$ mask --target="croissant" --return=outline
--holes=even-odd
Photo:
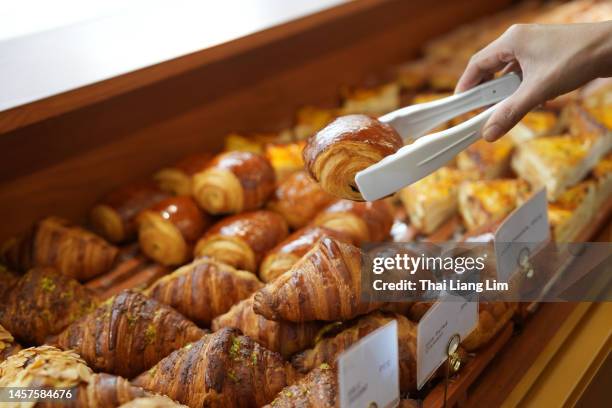
[[[292,408],[296,407],[309,408],[334,408],[339,406],[338,393],[337,372],[327,364],[322,364],[321,366],[312,370],[304,377],[294,384],[284,388],[270,404],[265,406],[265,408]]]
[[[94,206],[91,211],[90,218],[93,230],[109,241],[115,243],[119,243],[135,239],[137,230],[136,218],[139,213],[168,197],[168,194],[162,191],[150,182],[145,183],[138,183],[118,188],[110,193]]]
[[[268,160],[263,156],[255,153],[234,151],[217,155],[209,164],[206,169],[194,175],[192,181],[192,194],[200,206],[210,214],[237,213],[256,209],[262,206],[275,188],[275,175],[274,170]]]
[[[216,224],[197,242],[195,249],[195,256],[209,256],[234,267],[240,269],[255,272],[264,255],[286,237],[288,233],[288,227],[283,217],[273,212],[265,210],[260,210],[227,217]]]
[[[268,319],[301,322],[319,320],[327,321],[346,320],[379,308],[383,304],[372,301],[363,301],[361,297],[361,250],[353,245],[325,237],[318,242],[306,255],[287,272],[266,285],[255,294],[254,303],[254,311]]]
[[[477,326],[462,342],[462,346],[468,351],[473,351],[485,345],[502,330],[505,325],[513,316],[517,310],[518,306],[517,302],[479,302],[479,317]]]
[[[163,168],[154,174],[153,178],[161,190],[171,194],[179,196],[184,195],[190,195],[192,191],[192,179],[193,175],[203,170],[212,158],[212,154],[207,152],[187,156],[170,167]]]
[[[49,268],[33,268],[19,279],[8,295],[0,310],[0,323],[21,342],[29,344],[42,344],[47,336],[59,333],[72,322],[93,310],[97,304],[92,293],[76,281]]]
[[[250,272],[237,270],[232,267],[209,258],[205,257],[196,260],[189,264],[160,279],[144,292],[148,296],[172,307],[194,322],[201,326],[208,326],[212,319],[228,311],[231,306],[244,299],[263,286],[256,276]]]
[[[164,396],[152,396],[148,397],[144,397],[138,398],[121,405],[119,408],[183,408],[187,408],[185,405],[179,404]]]
[[[117,248],[96,235],[57,217],[48,217],[38,222],[22,237],[8,241],[2,248],[2,259],[9,268],[22,271],[26,271],[35,266],[47,266],[54,267],[61,273],[81,281],[85,281],[109,270],[113,264],[118,252]]]
[[[280,390],[297,379],[297,375],[294,370],[279,354],[266,349],[248,337],[240,335],[239,330],[226,328],[203,338],[197,342],[174,352],[160,362],[154,367],[134,380],[135,384],[149,390],[166,395],[192,408],[206,407],[210,408],[249,407],[259,407],[270,402]]]
[[[312,221],[315,215],[324,208],[333,202],[335,198],[322,190],[320,185],[313,180],[305,172],[301,171],[291,175],[282,183],[277,188],[272,198],[268,203],[268,208],[282,215],[285,219],[291,228],[296,229],[303,227]]]
[[[417,325],[403,316],[395,314],[385,314],[376,312],[365,316],[361,317],[332,337],[323,338],[313,348],[297,354],[292,359],[293,366],[300,372],[305,373],[325,363],[334,365],[338,356],[368,334],[396,319],[398,326],[398,345],[400,380],[400,389],[402,393],[416,390]]]
[[[352,243],[352,241],[348,235],[342,232],[323,227],[305,227],[295,232],[281,242],[268,253],[261,264],[259,274],[260,278],[265,282],[270,282],[288,270],[322,238],[326,236],[347,242]]]
[[[136,398],[146,397],[150,394],[139,387],[132,385],[126,379],[106,374],[95,374],[76,353],[69,351],[63,351],[50,346],[43,346],[23,350],[0,364],[0,386],[23,387],[49,387],[63,389],[72,389],[74,393],[72,397],[62,401],[60,406],[70,408],[110,408],[117,407]],[[57,401],[47,400],[35,404],[35,408],[52,407],[59,406]]]
[[[4,299],[9,290],[16,284],[18,280],[18,276],[12,272],[4,268],[0,264],[0,299]]]
[[[235,305],[226,313],[216,318],[212,324],[212,330],[215,331],[225,327],[233,327],[239,329],[242,333],[256,341],[268,349],[279,353],[285,358],[312,345],[322,324],[318,322],[295,323],[291,322],[267,320],[261,315],[255,313],[253,309],[253,296],[252,296]]]
[[[320,213],[314,220],[314,225],[325,227],[338,231],[344,232],[357,244],[365,242],[375,242],[382,241],[388,238],[394,219],[392,209],[389,203],[385,201],[365,202],[356,202],[345,200],[341,200],[332,204]]]
[[[191,256],[193,245],[210,223],[209,217],[199,209],[194,200],[186,195],[169,198],[142,212],[138,217],[138,233],[140,246],[143,252],[152,259],[164,265],[177,265],[187,262]]]
[[[206,333],[173,309],[156,301],[134,292],[125,291],[108,300],[94,311],[75,322],[51,341],[63,349],[74,349],[93,369],[131,378],[149,368],[173,351],[202,337]]]
[[[330,194],[347,199],[360,201],[364,200],[355,183],[355,175],[360,171],[376,163],[385,157],[394,153],[404,145],[402,139],[392,127],[366,115],[346,115],[336,119],[309,139],[303,153],[305,165],[311,176],[320,183],[322,188]]]
[[[11,355],[16,353],[21,350],[21,346],[17,343],[13,337],[4,327],[0,325],[0,363]]]

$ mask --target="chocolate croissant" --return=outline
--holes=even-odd
[[[270,320],[285,320],[295,322],[302,322],[318,320],[328,321],[345,320],[364,314],[381,307],[381,303],[369,300],[364,302],[361,297],[361,250],[353,245],[325,237],[318,242],[306,255],[288,271],[263,287],[254,295],[254,311]]]
[[[292,408],[296,407],[307,408],[334,408],[339,407],[337,374],[335,370],[327,364],[322,364],[321,366],[312,370],[304,377],[294,384],[284,388],[270,404],[263,408]]]
[[[324,338],[317,343],[314,348],[297,354],[292,358],[292,363],[299,372],[305,373],[325,363],[334,366],[339,355],[368,334],[396,319],[398,326],[398,346],[400,381],[400,391],[404,393],[416,390],[417,325],[403,316],[394,314],[385,314],[377,312],[360,318],[333,336]]]
[[[153,178],[161,190],[171,194],[179,196],[184,195],[191,195],[192,189],[192,181],[193,175],[201,171],[205,168],[212,158],[212,154],[207,152],[187,156],[170,167],[163,168],[154,174]]]
[[[314,225],[325,227],[334,230],[346,233],[357,245],[366,242],[377,242],[382,241],[388,238],[394,219],[392,209],[389,203],[383,200],[371,202],[357,202],[346,200],[341,200],[332,204],[321,212],[314,220]]]
[[[295,371],[279,354],[266,349],[248,337],[241,335],[238,330],[226,328],[206,336],[197,342],[174,352],[160,362],[154,367],[134,380],[135,384],[148,390],[166,395],[192,408],[260,407],[270,402],[283,388],[297,379]]]
[[[94,311],[75,322],[53,339],[52,343],[65,350],[71,349],[77,352],[93,369],[131,378],[148,369],[173,351],[202,337],[205,332],[171,308],[154,300],[133,292],[125,291],[111,298]]]
[[[4,327],[0,325],[0,363],[9,357],[9,356],[18,352],[21,350],[21,346],[17,343],[13,337]]]
[[[60,274],[51,268],[34,268],[22,276],[9,293],[5,302],[0,307],[0,323],[14,336],[23,343],[39,345],[43,343],[47,336],[57,334],[74,321],[96,308],[97,302],[91,292],[75,280]]]
[[[342,198],[359,201],[364,200],[355,182],[355,175],[360,171],[378,162],[385,157],[394,153],[404,145],[402,139],[392,127],[366,115],[346,115],[336,119],[309,139],[303,153],[305,165],[312,177],[319,182],[324,190],[331,194]]]
[[[272,198],[268,203],[268,208],[282,215],[285,219],[291,228],[296,229],[303,227],[312,221],[315,215],[334,201],[334,197],[322,190],[321,186],[308,176],[306,172],[301,171],[295,173],[290,176],[278,186]]]
[[[260,265],[259,275],[262,281],[269,282],[281,275],[288,270],[322,238],[326,236],[347,242],[352,243],[352,241],[348,235],[342,232],[323,227],[305,227],[295,232],[281,242],[268,253]]]
[[[164,265],[177,265],[185,263],[190,259],[195,241],[199,238],[210,223],[210,218],[200,210],[193,199],[187,195],[169,198],[142,212],[138,217],[138,232],[140,247],[145,254],[152,259]]]
[[[252,296],[235,305],[226,313],[216,318],[212,324],[212,330],[215,331],[225,327],[231,327],[239,329],[242,333],[256,341],[268,349],[279,353],[286,358],[299,351],[306,349],[312,345],[322,324],[318,322],[314,322],[296,323],[284,321],[274,321],[266,319],[253,311],[253,296]]]
[[[94,231],[109,241],[115,243],[119,243],[129,241],[136,238],[137,229],[136,218],[140,212],[154,205],[168,197],[168,194],[162,191],[150,182],[145,183],[138,183],[118,188],[111,192],[93,207],[90,214],[90,220]]]
[[[195,256],[208,256],[239,269],[256,272],[264,255],[286,237],[288,233],[288,227],[283,217],[276,213],[265,210],[260,210],[227,217],[216,224],[197,242],[195,249]]]
[[[180,268],[156,282],[144,292],[148,296],[172,307],[194,322],[201,326],[208,326],[214,318],[227,312],[233,305],[246,298],[263,286],[256,276],[250,272],[237,270],[230,266],[206,257],[195,260],[191,263]]]
[[[261,207],[273,191],[275,187],[275,175],[274,170],[268,160],[263,156],[255,153],[234,151],[217,155],[204,170],[194,175],[192,181],[192,193],[199,206],[211,214],[232,214],[256,209]]]
[[[54,267],[58,272],[81,281],[85,281],[107,271],[112,267],[119,249],[110,244],[100,237],[58,217],[48,217],[38,222],[22,237],[8,241],[2,248],[2,259],[7,266],[15,270],[25,271],[37,266],[45,266]]]

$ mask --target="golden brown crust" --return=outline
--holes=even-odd
[[[100,237],[65,220],[57,217],[47,217],[34,225],[27,234],[17,239],[10,240],[2,248],[2,257],[7,266],[16,270],[25,271],[37,266],[45,266],[54,267],[58,272],[81,281],[85,281],[109,270],[112,266],[119,250]]]
[[[275,173],[271,165],[265,157],[255,153],[234,151],[217,155],[209,164],[206,169],[195,174],[192,181],[193,195],[199,205],[210,214],[218,214],[235,213],[257,209],[262,206],[275,188]]]
[[[0,264],[0,299],[4,300],[0,304],[4,303],[5,296],[8,296],[8,292],[17,282],[19,278],[16,274],[3,267]]]
[[[281,389],[297,379],[297,375],[291,366],[283,360],[281,356],[264,348],[250,338],[240,335],[238,330],[225,328],[169,355],[150,370],[135,379],[134,383],[144,388],[167,396],[191,407],[223,408],[228,407],[259,407],[270,402]]]
[[[299,351],[301,351],[311,346],[322,324],[318,322],[297,323],[267,320],[262,316],[255,313],[253,309],[253,296],[252,296],[235,305],[226,313],[216,318],[212,324],[212,330],[215,331],[225,327],[231,327],[239,329],[244,335],[248,336],[268,349],[279,353],[286,358]]]
[[[200,210],[193,199],[187,196],[179,196],[166,199],[149,209],[144,211],[138,216],[139,230],[139,242],[142,250],[147,256],[164,265],[177,265],[187,262],[191,256],[193,245],[211,222],[209,216]]]
[[[118,188],[107,195],[94,206],[90,214],[90,218],[93,230],[112,243],[119,243],[135,239],[137,230],[136,217],[140,212],[154,205],[160,201],[168,197],[168,194],[162,191],[149,181],[145,183],[137,183]]]
[[[361,251],[355,246],[325,237],[318,242],[306,255],[288,271],[265,286],[254,295],[254,311],[271,320],[284,320],[298,322],[321,320],[327,321],[346,320],[379,308],[383,304],[371,301],[361,301]]]
[[[228,265],[216,261],[210,258],[200,258],[187,265],[160,279],[144,292],[148,296],[172,307],[200,326],[208,326],[214,318],[225,313],[235,304],[244,299],[263,286],[254,274],[246,271],[239,271]]]
[[[94,369],[130,378],[151,367],[171,352],[204,336],[204,332],[173,309],[154,300],[137,293],[125,291],[108,300],[93,312],[76,321],[59,335],[53,342],[63,349],[73,349]]]
[[[265,210],[261,210],[236,215],[228,217],[215,224],[197,243],[195,249],[195,256],[209,256],[239,269],[256,272],[264,255],[286,237],[288,233],[288,227],[283,217],[276,213]]]
[[[124,404],[118,408],[187,408],[185,405],[179,404],[164,396],[151,396],[147,397],[143,397],[135,399]]]
[[[312,221],[315,215],[324,208],[333,202],[335,198],[324,191],[318,183],[308,176],[306,172],[301,171],[291,175],[282,183],[277,188],[272,198],[267,205],[269,209],[282,215],[285,219],[291,228],[296,229],[303,227]]]
[[[264,408],[334,408],[339,406],[337,375],[336,371],[326,364],[322,364],[321,366],[314,369],[296,383],[283,389],[270,404]]]
[[[322,188],[330,194],[347,199],[364,201],[355,183],[355,177],[356,173],[376,163],[385,157],[394,153],[404,145],[402,139],[392,127],[366,115],[346,115],[336,119],[308,140],[307,144],[303,152],[305,165],[311,176],[320,183]]]
[[[14,336],[24,343],[38,345],[42,344],[47,336],[57,334],[78,318],[90,312],[96,307],[97,303],[90,291],[76,281],[66,276],[60,274],[51,268],[34,268],[22,276],[10,292],[0,308],[0,323]]]
[[[495,337],[512,317],[517,310],[518,304],[514,302],[479,302],[479,314],[478,323],[475,329],[462,342],[462,346],[468,351],[473,351],[485,345],[494,337]]]
[[[473,173],[484,179],[492,179],[506,176],[510,168],[510,160],[513,149],[513,144],[509,138],[503,138],[493,143],[484,140],[480,140],[470,146],[465,150],[458,154],[457,159],[457,167],[461,170]]]
[[[206,153],[199,153],[187,156],[180,160],[172,166],[164,168],[155,173],[153,177],[161,190],[177,196],[184,195],[190,195],[192,190],[192,176],[205,168],[212,158],[212,153],[204,152]]]
[[[13,337],[4,327],[0,325],[0,363],[6,359],[10,356],[20,351],[22,347],[17,343]]]
[[[313,224],[345,233],[357,244],[368,242],[376,242],[383,241],[388,238],[393,222],[393,212],[389,203],[384,200],[380,200],[372,202],[357,202],[346,200],[339,200],[322,211],[315,219]]]

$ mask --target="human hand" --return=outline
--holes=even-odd
[[[492,78],[497,71],[517,71],[522,73],[523,80],[518,90],[500,104],[483,128],[483,137],[489,141],[493,141],[504,135],[526,115],[533,108],[549,100],[573,90],[593,79],[600,77],[612,76],[612,21],[599,23],[556,25],[514,25],[498,38],[471,58],[465,71],[457,84],[456,92],[461,92]]]

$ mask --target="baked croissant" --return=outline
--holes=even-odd
[[[143,252],[152,259],[164,265],[177,265],[185,263],[190,259],[195,241],[199,238],[210,223],[210,218],[200,210],[193,199],[187,195],[169,198],[142,212],[138,217],[138,233],[140,246]]]
[[[109,241],[115,243],[119,243],[135,239],[137,231],[136,218],[140,212],[154,205],[168,197],[168,194],[162,191],[150,182],[145,183],[137,183],[119,188],[111,192],[93,207],[90,214],[90,220],[94,231]]]
[[[297,352],[305,349],[311,346],[319,331],[322,326],[320,322],[314,322],[296,323],[284,321],[276,321],[268,320],[262,316],[254,312],[253,307],[253,296],[252,296],[235,305],[226,313],[216,318],[212,324],[212,330],[215,331],[225,327],[231,327],[239,329],[242,333],[256,341],[268,349],[279,353],[286,358]]]
[[[145,397],[138,398],[121,405],[119,408],[183,408],[187,408],[185,405],[179,404],[164,396],[159,396],[155,396]]]
[[[47,387],[73,390],[73,396],[60,402],[50,400],[39,401],[33,405],[37,408],[60,406],[70,408],[110,408],[117,407],[136,398],[144,397],[150,394],[141,388],[133,385],[126,379],[106,374],[95,374],[76,353],[69,351],[62,351],[56,348],[48,346],[43,346],[23,350],[0,364],[0,387]]]
[[[378,162],[383,158],[394,153],[404,145],[402,139],[392,127],[366,115],[346,115],[336,119],[309,139],[303,153],[305,165],[312,177],[319,182],[324,190],[333,195],[347,199],[360,201],[364,200],[355,183],[355,175],[360,171]]]
[[[184,195],[190,195],[192,191],[192,179],[193,175],[204,169],[212,158],[212,154],[208,152],[190,155],[177,162],[172,166],[163,168],[154,174],[153,178],[161,190],[171,194],[179,196]]]
[[[75,320],[95,309],[97,302],[91,292],[75,280],[60,274],[51,268],[34,268],[20,278],[0,307],[0,322],[9,332],[23,343],[40,345],[44,342],[47,336],[57,334]]]
[[[468,351],[473,351],[487,344],[491,339],[497,335],[516,312],[519,304],[515,302],[480,302],[478,306],[479,308],[479,315],[477,327],[462,341],[462,346]]]
[[[260,266],[259,275],[262,281],[269,282],[281,275],[288,270],[297,262],[322,238],[326,236],[347,242],[352,244],[352,241],[348,235],[342,232],[323,227],[305,227],[296,231],[271,250],[265,257]]]
[[[264,255],[286,237],[288,233],[288,227],[283,217],[276,213],[265,210],[260,210],[227,217],[214,225],[197,243],[195,249],[195,256],[209,256],[236,268],[249,271],[256,272]]]
[[[293,174],[277,187],[274,194],[268,204],[269,209],[278,213],[283,216],[291,228],[296,229],[303,227],[312,221],[315,215],[324,208],[333,202],[335,198],[322,190],[321,186],[308,176],[306,172],[301,171]]]
[[[156,282],[144,292],[148,296],[172,307],[200,326],[208,326],[215,317],[221,315],[229,310],[231,306],[244,299],[263,286],[256,276],[250,272],[237,270],[230,266],[206,257],[195,260],[191,263],[180,268]]]
[[[270,404],[265,406],[265,408],[292,408],[296,407],[305,408],[334,408],[339,407],[337,375],[336,370],[332,369],[328,364],[322,364],[321,366],[312,370],[304,377],[294,384],[284,388]]]
[[[394,219],[392,209],[389,203],[383,200],[371,202],[355,202],[347,200],[341,200],[332,204],[321,212],[314,220],[314,225],[320,226],[346,233],[357,245],[366,242],[377,242],[382,241],[388,238]]]
[[[263,156],[255,153],[234,151],[217,155],[203,171],[196,173],[192,180],[192,194],[200,206],[210,214],[232,214],[256,209],[262,206],[275,188],[275,175],[274,170],[268,160]]]
[[[173,351],[202,337],[205,332],[171,308],[137,293],[125,291],[111,298],[94,311],[75,322],[51,341],[64,350],[71,349],[77,352],[93,369],[131,378],[148,369]]]
[[[270,402],[280,390],[297,379],[295,371],[279,354],[266,349],[248,337],[241,335],[238,330],[226,328],[206,336],[197,342],[174,352],[161,361],[157,365],[134,380],[135,384],[148,390],[166,395],[192,408],[202,408],[259,407]]]
[[[379,302],[363,301],[361,297],[361,250],[353,245],[325,237],[318,242],[306,255],[287,272],[266,285],[255,294],[254,303],[254,311],[270,320],[284,320],[296,322],[302,322],[318,320],[328,321],[345,320],[367,313],[382,306]]]
[[[21,346],[17,343],[13,337],[4,327],[0,325],[0,362],[4,361],[7,358],[11,355],[16,353],[21,350]]]
[[[112,266],[119,250],[100,237],[94,234],[57,217],[48,217],[38,222],[22,237],[8,241],[2,248],[2,259],[7,266],[15,270],[26,271],[36,266],[48,266],[53,267],[63,274],[81,281],[85,281],[109,270]]]
[[[402,393],[416,391],[417,325],[401,315],[376,312],[359,318],[354,322],[348,323],[346,327],[332,337],[323,338],[311,349],[297,354],[292,358],[292,363],[299,372],[305,373],[325,363],[335,365],[338,356],[368,334],[385,325],[393,320],[397,320],[398,330],[398,346],[400,381],[400,389]]]

